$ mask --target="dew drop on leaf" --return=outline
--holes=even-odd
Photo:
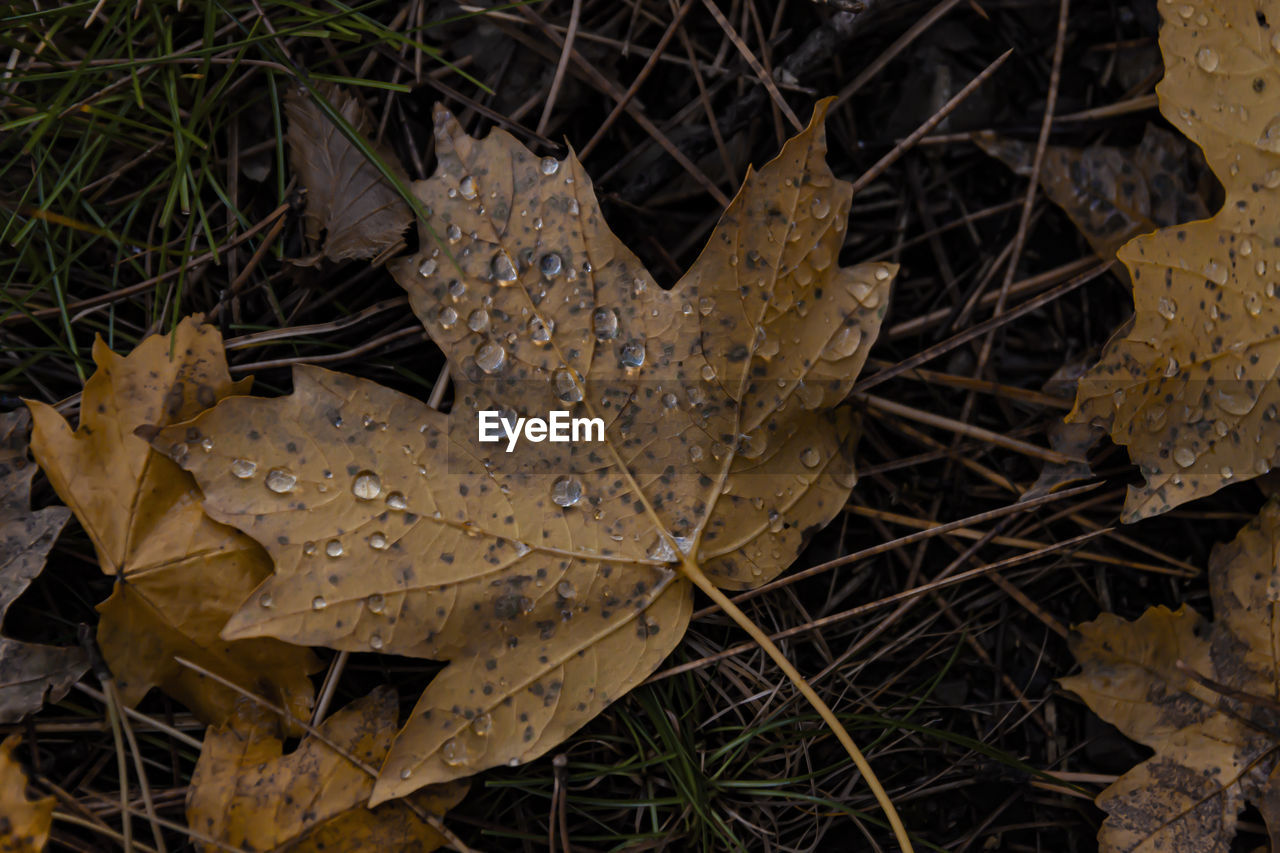
[[[556,276],[561,272],[563,264],[560,255],[553,252],[542,256],[539,262],[539,269],[542,274],[548,278]]]
[[[366,605],[372,613],[379,614],[383,612],[385,608],[385,599],[383,595],[379,593],[374,593],[366,598]]]
[[[485,309],[481,308],[475,310],[468,316],[467,325],[471,331],[479,333],[485,331],[489,325],[489,314]]]
[[[576,590],[574,586],[570,581],[565,580],[558,583],[556,589],[559,596],[566,599],[574,598],[576,595]]]
[[[631,341],[621,347],[619,351],[619,360],[622,365],[629,368],[637,368],[643,365],[645,358],[645,348],[643,342],[635,341]]]
[[[581,482],[577,478],[570,476],[561,476],[554,481],[551,488],[551,497],[553,502],[561,507],[570,507],[575,505],[581,500],[583,489]]]
[[[504,250],[500,250],[491,258],[490,267],[496,281],[503,285],[513,283],[517,278],[517,271],[511,257]]]
[[[560,164],[554,157],[545,157],[541,159],[540,168],[542,174],[549,176],[553,175],[558,171]]]
[[[595,310],[592,317],[593,331],[598,341],[605,341],[615,339],[618,333],[618,317],[614,309],[607,307],[600,307]]]
[[[818,466],[821,461],[821,454],[816,448],[806,448],[800,455],[801,462],[808,468],[813,468]]]
[[[395,511],[405,511],[408,507],[407,500],[404,494],[398,491],[393,491],[387,494],[385,501],[388,508]]]
[[[1188,447],[1184,446],[1180,446],[1174,450],[1173,455],[1174,461],[1180,466],[1186,468],[1194,464],[1196,460],[1196,453]]]
[[[363,500],[372,500],[380,494],[382,486],[379,476],[371,471],[365,470],[358,473],[352,482],[352,491],[356,498]]]
[[[268,473],[265,479],[265,484],[268,489],[275,493],[282,494],[290,492],[294,487],[297,481],[296,475],[286,469],[280,468],[273,468]]]
[[[325,552],[328,556],[333,558],[340,557],[343,553],[343,547],[341,542],[335,538],[327,542],[325,548]]]
[[[500,370],[506,360],[506,353],[501,345],[493,342],[487,342],[479,347],[475,356],[476,363],[486,374],[492,374]]]
[[[312,599],[311,606],[313,610],[318,611],[325,609],[327,606],[326,600],[321,596],[317,596]]]
[[[369,536],[369,543],[370,547],[376,550],[385,550],[388,546],[388,541],[384,533],[380,532],[375,532]]]
[[[571,370],[567,368],[562,368],[556,371],[553,381],[556,395],[561,401],[571,403],[582,400],[583,394],[575,379]]]
[[[472,200],[477,197],[477,193],[476,182],[473,176],[467,175],[462,177],[459,183],[459,192],[465,199]]]
[[[240,458],[234,458],[230,464],[230,470],[234,477],[241,479],[246,479],[253,476],[257,467],[256,463],[246,459]]]
[[[447,330],[452,328],[456,323],[458,319],[458,314],[454,308],[446,305],[440,308],[437,315],[437,319],[441,326]]]

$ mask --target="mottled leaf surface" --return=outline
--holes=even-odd
[[[215,329],[189,317],[169,336],[149,336],[127,357],[114,354],[99,337],[92,354],[98,369],[84,385],[78,430],[47,404],[28,401],[34,424],[31,449],[60,497],[71,508],[94,544],[102,570],[118,581],[111,597],[99,607],[98,643],[128,705],[136,704],[151,687],[160,686],[208,722],[220,722],[233,709],[238,694],[176,663],[175,656],[184,657],[305,717],[314,692],[307,675],[318,665],[310,651],[271,640],[229,643],[218,636],[229,615],[270,572],[270,559],[252,539],[205,516],[194,480],[165,455],[156,452],[133,432],[140,426],[171,423],[193,417],[227,395],[248,390],[248,381],[230,382],[221,337]],[[206,452],[197,442],[192,452]]]
[[[31,419],[25,410],[0,415],[0,623],[10,607],[42,570],[48,553],[71,513],[64,507],[50,507],[34,512],[30,506],[30,487],[37,466],[27,459],[27,435]],[[0,722],[14,722],[39,709],[48,698],[54,701],[61,699],[88,667],[86,654],[79,647],[60,647],[24,642],[0,636]]]
[[[10,735],[0,743],[0,853],[39,853],[44,850],[50,831],[55,800],[52,796],[31,800],[26,795],[27,777],[21,765],[11,755],[21,739],[19,735]]]
[[[1158,3],[1164,22],[1159,35],[1167,73],[1157,89],[1163,114],[1202,149],[1209,166],[1225,187],[1226,202],[1213,218],[1171,227],[1133,240],[1118,251],[1134,282],[1135,319],[1113,336],[1097,365],[1081,380],[1072,419],[1107,425],[1115,442],[1126,446],[1146,481],[1128,492],[1123,518],[1130,521],[1156,514],[1234,483],[1268,472],[1277,461],[1280,351],[1280,216],[1280,123],[1275,102],[1280,89],[1280,55],[1272,41],[1280,23],[1280,2],[1218,4],[1212,2]]]
[[[1071,647],[1084,671],[1061,682],[1127,736],[1152,748],[1156,754],[1104,790],[1096,802],[1109,814],[1098,837],[1102,851],[1162,851],[1176,853],[1230,850],[1238,815],[1247,801],[1257,805],[1271,824],[1276,814],[1271,779],[1277,764],[1280,683],[1280,502],[1273,499],[1232,542],[1215,548],[1209,561],[1210,585],[1215,621],[1210,624],[1187,606],[1173,613],[1164,607],[1152,608],[1131,624],[1109,613],[1077,629]]]
[[[308,239],[322,243],[322,254],[331,261],[373,257],[398,242],[413,218],[409,207],[375,164],[331,121],[306,91],[293,90],[285,101],[290,164],[306,191],[305,226]],[[317,90],[389,168],[399,169],[399,161],[389,147],[369,141],[368,136],[374,123],[357,98],[335,84],[322,84]]]
[[[854,483],[855,418],[840,402],[857,376],[885,313],[894,267],[884,264],[838,265],[852,191],[826,167],[822,104],[810,125],[759,173],[751,173],[692,268],[670,291],[661,287],[605,224],[588,177],[577,159],[538,158],[502,130],[474,140],[442,109],[436,113],[437,174],[414,189],[434,217],[422,227],[423,252],[392,267],[428,331],[448,355],[456,390],[449,416],[375,383],[314,368],[297,368],[288,398],[229,398],[191,424],[165,429],[156,445],[166,447],[188,434],[213,440],[213,451],[182,456],[201,484],[211,516],[246,531],[270,551],[277,571],[229,622],[224,637],[275,636],[297,642],[449,660],[426,690],[391,750],[374,793],[375,802],[496,765],[528,761],[546,752],[651,673],[682,638],[692,607],[689,565],[729,590],[753,587],[778,575],[844,504]],[[527,418],[559,410],[604,421],[603,441],[525,443],[514,450],[478,441],[477,414],[484,409]]]
[[[350,759],[376,768],[385,756],[398,722],[395,691],[381,687],[332,715],[290,753],[283,753],[283,742],[276,737],[276,720],[253,704],[244,701],[225,725],[207,731],[187,799],[188,824],[194,829],[235,849],[301,852],[306,851],[378,850],[384,853],[426,853],[444,844],[444,840],[421,815],[429,813],[439,816],[463,799],[468,784],[456,781],[433,787],[404,800],[369,808],[367,803],[375,778]],[[216,852],[220,847],[203,844],[202,849]]]

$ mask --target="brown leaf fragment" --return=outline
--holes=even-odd
[[[71,513],[64,507],[50,507],[36,511],[30,509],[30,486],[37,466],[27,459],[27,435],[30,419],[25,409],[0,416],[0,624],[11,606],[43,568],[48,553]],[[53,701],[61,699],[86,670],[89,662],[80,647],[60,647],[23,642],[0,636],[0,722],[14,722],[39,709],[47,699]]]
[[[246,700],[225,725],[207,732],[188,795],[187,816],[190,827],[235,849],[286,851],[380,850],[424,853],[443,845],[444,839],[408,806],[439,816],[463,799],[468,783],[455,781],[429,788],[405,800],[370,808],[366,806],[375,778],[332,747],[337,746],[367,766],[378,767],[388,750],[397,722],[397,704],[394,690],[379,688],[334,714],[317,728],[320,736],[307,735],[293,752],[283,755],[283,742],[274,736],[275,720]],[[203,845],[205,851],[219,850],[215,845]]]
[[[1061,684],[1081,697],[1102,718],[1155,751],[1154,756],[1122,776],[1099,796],[1096,803],[1109,814],[1099,834],[1100,850],[1187,853],[1230,850],[1237,816],[1247,801],[1258,806],[1274,830],[1277,800],[1271,779],[1279,766],[1280,732],[1280,623],[1274,603],[1280,598],[1280,572],[1275,555],[1280,552],[1280,501],[1272,499],[1232,542],[1216,547],[1210,557],[1209,582],[1216,620],[1211,625],[1186,606],[1176,612],[1155,606],[1131,624],[1109,613],[1078,629],[1071,642],[1083,673],[1063,680]]]
[[[219,723],[234,708],[237,694],[177,664],[175,655],[186,658],[305,717],[314,693],[307,675],[319,665],[309,651],[272,640],[229,643],[218,638],[226,619],[271,569],[267,555],[248,537],[207,517],[200,507],[200,494],[193,480],[174,462],[133,433],[144,425],[169,423],[193,417],[225,396],[247,392],[249,380],[233,383],[228,374],[220,335],[214,328],[189,317],[169,336],[149,336],[127,358],[113,354],[99,337],[92,351],[98,369],[85,384],[77,431],[48,405],[28,400],[34,422],[31,449],[60,497],[67,503],[93,541],[103,572],[118,580],[112,596],[99,607],[98,643],[127,704],[135,705],[152,686],[159,686],[208,722]],[[201,454],[213,443],[189,431],[168,450]]]
[[[411,210],[394,187],[360,149],[353,144],[325,114],[305,90],[292,90],[285,101],[290,164],[306,191],[305,231],[310,241],[319,242],[323,233],[323,256],[333,261],[373,257],[397,243],[413,219]],[[317,91],[363,138],[380,159],[408,182],[391,147],[367,139],[374,123],[356,97],[335,84],[321,84]]]
[[[1188,142],[1163,129],[1148,125],[1140,143],[1132,149],[1100,144],[1079,148],[1047,145],[1039,177],[1040,186],[1051,201],[1064,210],[1102,260],[1112,260],[1120,246],[1137,235],[1185,221],[1207,217],[1205,177],[1207,169],[1195,148]],[[983,132],[974,135],[974,141],[988,154],[1002,161],[1019,176],[1031,175],[1036,145]]]
[[[26,794],[27,778],[20,764],[11,755],[21,739],[19,735],[10,735],[0,743],[0,853],[39,853],[45,848],[51,828],[55,798],[51,796],[29,801]]]
[[[1267,472],[1280,460],[1280,388],[1275,381],[1280,364],[1280,300],[1277,296],[1280,237],[1274,195],[1280,187],[1280,127],[1273,101],[1280,84],[1272,38],[1280,18],[1280,3],[1190,2],[1158,5],[1164,22],[1158,34],[1167,72],[1157,89],[1163,114],[1198,146],[1225,189],[1225,204],[1213,217],[1171,227],[1131,240],[1118,253],[1133,278],[1135,318],[1110,339],[1098,364],[1082,379],[1070,421],[1097,423],[1108,428],[1115,443],[1126,446],[1146,482],[1129,490],[1122,518],[1128,522],[1144,518]]]
[[[433,216],[422,228],[422,251],[392,266],[420,319],[448,356],[456,391],[449,416],[371,382],[311,367],[295,368],[293,394],[278,399],[230,398],[192,423],[165,428],[154,440],[162,448],[192,428],[214,439],[214,450],[183,458],[202,486],[207,513],[250,534],[270,551],[277,571],[228,623],[224,637],[276,636],[296,642],[449,660],[425,691],[389,753],[372,799],[378,802],[489,767],[530,761],[549,750],[650,674],[682,638],[693,606],[689,574],[701,572],[726,589],[750,588],[777,576],[845,503],[855,481],[856,417],[842,402],[861,368],[884,315],[895,266],[877,263],[838,266],[851,198],[851,185],[835,179],[825,161],[824,104],[775,160],[748,176],[695,264],[671,290],[663,289],[605,224],[589,178],[577,159],[538,158],[505,131],[474,140],[443,110],[436,111],[437,174],[413,188]],[[541,418],[556,410],[601,421],[601,434],[570,442],[524,441],[512,450],[477,437],[480,412]],[[239,461],[254,463],[254,475],[237,475]],[[428,232],[444,235],[447,253]]]

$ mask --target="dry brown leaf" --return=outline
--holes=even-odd
[[[500,764],[526,762],[546,752],[651,673],[683,636],[693,603],[689,578],[736,590],[775,578],[844,504],[854,483],[855,417],[841,402],[862,366],[886,309],[893,265],[838,266],[852,193],[825,165],[824,105],[773,162],[748,178],[697,262],[672,290],[663,290],[605,224],[587,176],[577,159],[537,158],[504,131],[472,140],[444,110],[436,113],[438,173],[414,188],[434,216],[429,226],[448,240],[449,254],[431,245],[394,269],[430,334],[449,356],[457,393],[450,416],[375,383],[311,367],[295,368],[293,394],[279,399],[232,398],[191,423],[161,432],[156,447],[195,442],[177,454],[202,485],[208,513],[251,534],[271,552],[277,571],[229,622],[224,637],[277,636],[296,642],[450,660],[424,693],[393,747],[374,792],[375,802]],[[554,409],[606,420],[605,442],[524,444],[514,452],[476,439],[480,409],[541,416]],[[215,443],[210,454],[196,448],[206,436]]]
[[[20,764],[11,755],[21,738],[17,735],[10,735],[0,743],[0,853],[40,853],[45,847],[50,831],[55,800],[52,796],[30,801],[26,795],[27,777]]]
[[[98,369],[84,386],[79,427],[74,433],[62,416],[46,404],[28,401],[34,421],[31,449],[60,497],[72,509],[94,544],[103,572],[117,579],[115,591],[100,607],[98,643],[127,704],[135,705],[152,686],[159,686],[206,721],[218,723],[235,708],[237,694],[176,663],[174,656],[185,657],[306,717],[314,691],[307,675],[318,666],[311,652],[272,640],[230,643],[218,639],[227,618],[270,572],[270,559],[250,538],[205,516],[194,480],[133,432],[141,425],[172,423],[192,417],[229,394],[247,392],[249,380],[231,383],[218,331],[188,317],[171,336],[149,336],[127,358],[114,354],[99,337],[92,351]]]
[[[366,806],[375,778],[332,747],[336,746],[368,766],[377,767],[386,754],[398,721],[395,691],[381,687],[332,715],[317,728],[320,736],[308,735],[291,754],[283,755],[283,742],[275,737],[276,721],[252,703],[244,701],[226,725],[207,732],[187,797],[188,826],[234,849],[288,852],[351,850],[425,853],[442,845],[445,840],[407,805],[439,817],[463,799],[468,783],[455,781],[419,793],[408,799],[371,808]],[[215,845],[203,845],[204,851],[218,851]]]
[[[1280,391],[1274,379],[1280,364],[1280,227],[1275,212],[1280,184],[1280,124],[1273,101],[1280,88],[1280,72],[1272,39],[1280,24],[1280,2],[1159,3],[1164,22],[1159,35],[1167,72],[1158,89],[1162,113],[1199,146],[1227,192],[1224,206],[1212,219],[1176,226],[1130,241],[1117,254],[1129,269],[1134,284],[1135,320],[1114,335],[1098,364],[1081,381],[1071,421],[1105,424],[1117,444],[1125,445],[1146,481],[1128,492],[1123,517],[1127,522],[1146,517],[1271,470],[1280,444]]]
[[[333,261],[373,257],[397,243],[413,219],[411,210],[394,187],[371,161],[331,122],[305,90],[293,90],[285,102],[290,163],[306,191],[305,232],[314,243],[323,239],[323,255]],[[388,146],[367,140],[373,123],[358,99],[335,84],[322,84],[316,91],[364,138],[371,149],[391,168],[402,175],[397,157]]]
[[[1280,595],[1280,501],[1271,500],[1233,542],[1215,548],[1210,559],[1209,584],[1216,621],[1210,624],[1186,606],[1175,612],[1156,606],[1131,624],[1109,613],[1077,629],[1071,647],[1083,668],[1083,674],[1062,680],[1063,685],[1084,699],[1093,710],[1127,736],[1152,748],[1156,755],[1127,773],[1100,794],[1097,802],[1109,815],[1098,835],[1102,851],[1162,851],[1166,853],[1229,852],[1238,814],[1248,800],[1275,819],[1275,797],[1269,777],[1278,766],[1277,703],[1280,696],[1280,619],[1274,603]]]
[[[48,553],[71,513],[64,507],[50,507],[36,511],[30,509],[30,485],[37,466],[27,460],[27,433],[30,421],[26,410],[0,415],[0,624],[9,608],[42,570]],[[46,700],[58,701],[89,667],[86,655],[79,647],[60,647],[23,642],[0,636],[0,722],[14,722],[39,709]]]
[[[1112,260],[1117,250],[1132,237],[1163,227],[1208,216],[1202,184],[1204,165],[1193,145],[1169,132],[1148,124],[1141,142],[1131,149],[1099,144],[1082,148],[1047,145],[1038,182],[1050,200],[1063,209],[1102,259]],[[1035,145],[985,132],[974,135],[974,141],[990,155],[1001,160],[1017,174],[1029,177],[1033,168]]]

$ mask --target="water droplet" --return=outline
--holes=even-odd
[[[811,468],[817,467],[821,462],[821,453],[815,448],[808,448],[801,452],[800,458],[802,462],[806,467]]]
[[[189,450],[186,444],[180,442],[172,445],[169,451],[169,457],[179,464],[188,456]]]
[[[1219,66],[1219,57],[1216,51],[1208,47],[1203,47],[1196,53],[1196,62],[1205,72],[1212,72]]]
[[[366,598],[365,603],[369,610],[376,614],[381,614],[385,608],[385,599],[383,595],[379,593],[374,593]]]
[[[412,775],[412,770],[407,767],[400,771],[399,777],[403,780],[408,780]]]
[[[704,452],[702,447],[696,444],[689,447],[689,455],[692,460],[696,462],[702,460],[704,457]]]
[[[491,716],[487,713],[482,712],[475,717],[471,724],[471,729],[477,736],[484,737],[488,735],[492,728],[492,721]]]
[[[711,314],[715,306],[714,300],[710,297],[704,296],[699,299],[699,313],[703,316],[707,316]]]
[[[340,557],[343,553],[343,547],[341,542],[336,539],[330,539],[325,546],[325,553],[330,557]]]
[[[1173,453],[1173,460],[1180,466],[1184,468],[1189,467],[1195,463],[1197,454],[1188,447],[1182,446],[1175,449]]]
[[[467,320],[467,325],[470,330],[477,333],[484,332],[488,328],[490,319],[488,313],[485,309],[482,308],[472,311]]]
[[[566,599],[574,598],[576,595],[576,590],[573,584],[566,580],[559,582],[556,589],[559,596]]]
[[[769,528],[771,532],[776,533],[780,532],[784,526],[783,516],[776,510],[770,510],[768,514]]]
[[[461,195],[468,200],[474,200],[477,196],[477,190],[475,178],[470,175],[466,175],[460,181],[458,190]]]
[[[376,550],[384,550],[388,548],[388,541],[384,533],[380,532],[373,532],[369,538],[369,543],[370,547]]]
[[[462,233],[460,227],[455,224],[450,224],[446,230],[446,237],[450,243],[456,243],[461,239]]]
[[[230,467],[231,472],[236,478],[245,479],[252,477],[256,470],[257,464],[249,460],[241,458],[237,458],[232,460]]]
[[[428,277],[432,275],[436,272],[438,265],[436,259],[428,258],[423,260],[418,269],[418,272],[421,277]]]
[[[1256,317],[1260,315],[1262,309],[1261,300],[1257,293],[1251,293],[1246,296],[1244,304],[1246,312],[1251,316]]]
[[[317,596],[312,599],[311,606],[313,610],[318,611],[325,609],[327,607],[327,603],[322,596]]]
[[[273,595],[269,592],[263,592],[259,597],[258,601],[260,606],[263,608],[271,608],[274,606]]]
[[[564,402],[572,403],[582,400],[583,394],[573,375],[573,371],[567,368],[561,368],[554,373],[553,382],[557,397]]]
[[[1241,242],[1239,249],[1240,255],[1245,256],[1251,255],[1253,250],[1252,241],[1246,237]]]
[[[275,493],[282,494],[287,493],[293,489],[297,481],[297,477],[291,472],[285,469],[279,468],[273,468],[268,473],[265,479],[266,488]]]
[[[570,215],[577,216],[580,212],[580,207],[577,199],[570,199],[567,210]]]
[[[592,319],[593,331],[598,341],[614,340],[618,333],[618,316],[614,309],[607,307],[600,307],[594,311]]]
[[[376,633],[370,636],[369,643],[370,647],[375,650],[380,650],[384,644],[383,638],[378,634]]]
[[[546,176],[554,175],[558,170],[560,166],[559,162],[554,157],[544,157],[541,161],[540,166],[541,172]]]
[[[665,536],[660,536],[656,544],[651,548],[647,554],[648,559],[663,562],[674,562],[677,558],[677,554]]]
[[[627,343],[620,348],[618,356],[621,364],[628,368],[638,368],[643,365],[645,358],[645,347],[643,342],[634,340]]]
[[[455,300],[461,299],[466,293],[467,288],[465,283],[457,279],[449,281],[448,288],[449,295]]]
[[[709,382],[713,381],[717,377],[714,368],[709,364],[704,364],[701,369],[700,372],[703,379]]]
[[[827,199],[823,196],[819,195],[814,198],[811,204],[811,213],[814,218],[820,220],[826,218],[830,211],[830,205]]]
[[[862,331],[860,327],[844,325],[833,336],[822,354],[829,359],[845,358],[854,354],[862,340]]]
[[[1165,296],[1161,296],[1158,301],[1157,306],[1157,312],[1167,320],[1172,320],[1176,315],[1177,306],[1173,300]]]
[[[1271,120],[1265,127],[1256,144],[1260,147],[1273,153],[1280,153],[1280,114]],[[1280,36],[1280,31],[1278,31],[1276,36]],[[1273,44],[1275,39],[1273,36]]]
[[[1163,375],[1168,378],[1175,376],[1178,372],[1180,368],[1180,364],[1176,358],[1170,355],[1163,372]]]
[[[359,500],[372,500],[380,494],[382,486],[379,476],[371,471],[365,470],[358,473],[352,482],[352,492]]]
[[[458,766],[467,763],[469,759],[467,753],[466,748],[458,742],[456,738],[451,738],[445,742],[441,748],[441,756],[444,763],[450,766]]]
[[[882,266],[877,268],[874,274],[875,278],[879,281],[886,281],[890,276],[890,271],[885,267]]]
[[[577,478],[570,476],[560,476],[553,482],[551,489],[551,497],[553,502],[560,507],[570,507],[575,505],[581,500],[583,492],[582,484]]]
[[[490,270],[500,285],[508,284],[517,280],[517,270],[510,256],[504,250],[499,250],[492,258],[490,264]]]
[[[531,340],[536,344],[543,345],[549,342],[554,328],[554,321],[545,321],[541,318],[536,316],[531,318],[528,324],[528,328]]]
[[[452,306],[441,306],[437,314],[437,319],[441,326],[446,330],[450,329],[456,324],[458,317],[456,310]]]
[[[303,553],[307,556],[313,556],[316,552],[316,544],[312,541],[306,541],[303,546]]]
[[[408,507],[407,500],[404,494],[398,491],[393,491],[387,494],[385,501],[388,508],[395,511],[405,511]]]
[[[1280,186],[1280,169],[1272,169],[1265,173],[1263,179],[1264,186],[1270,189],[1274,189]]]
[[[475,356],[476,363],[486,374],[492,374],[500,370],[506,360],[506,353],[502,346],[493,342],[487,342],[479,347]]]
[[[1220,470],[1221,476],[1225,479],[1231,479],[1234,475],[1233,469],[1229,466],[1224,465]]]
[[[661,396],[661,401],[664,407],[668,409],[672,409],[676,408],[678,404],[678,400],[675,394],[670,392],[667,392]]]
[[[539,268],[542,274],[548,278],[556,276],[561,272],[563,264],[560,255],[553,252],[543,255],[539,262]]]

